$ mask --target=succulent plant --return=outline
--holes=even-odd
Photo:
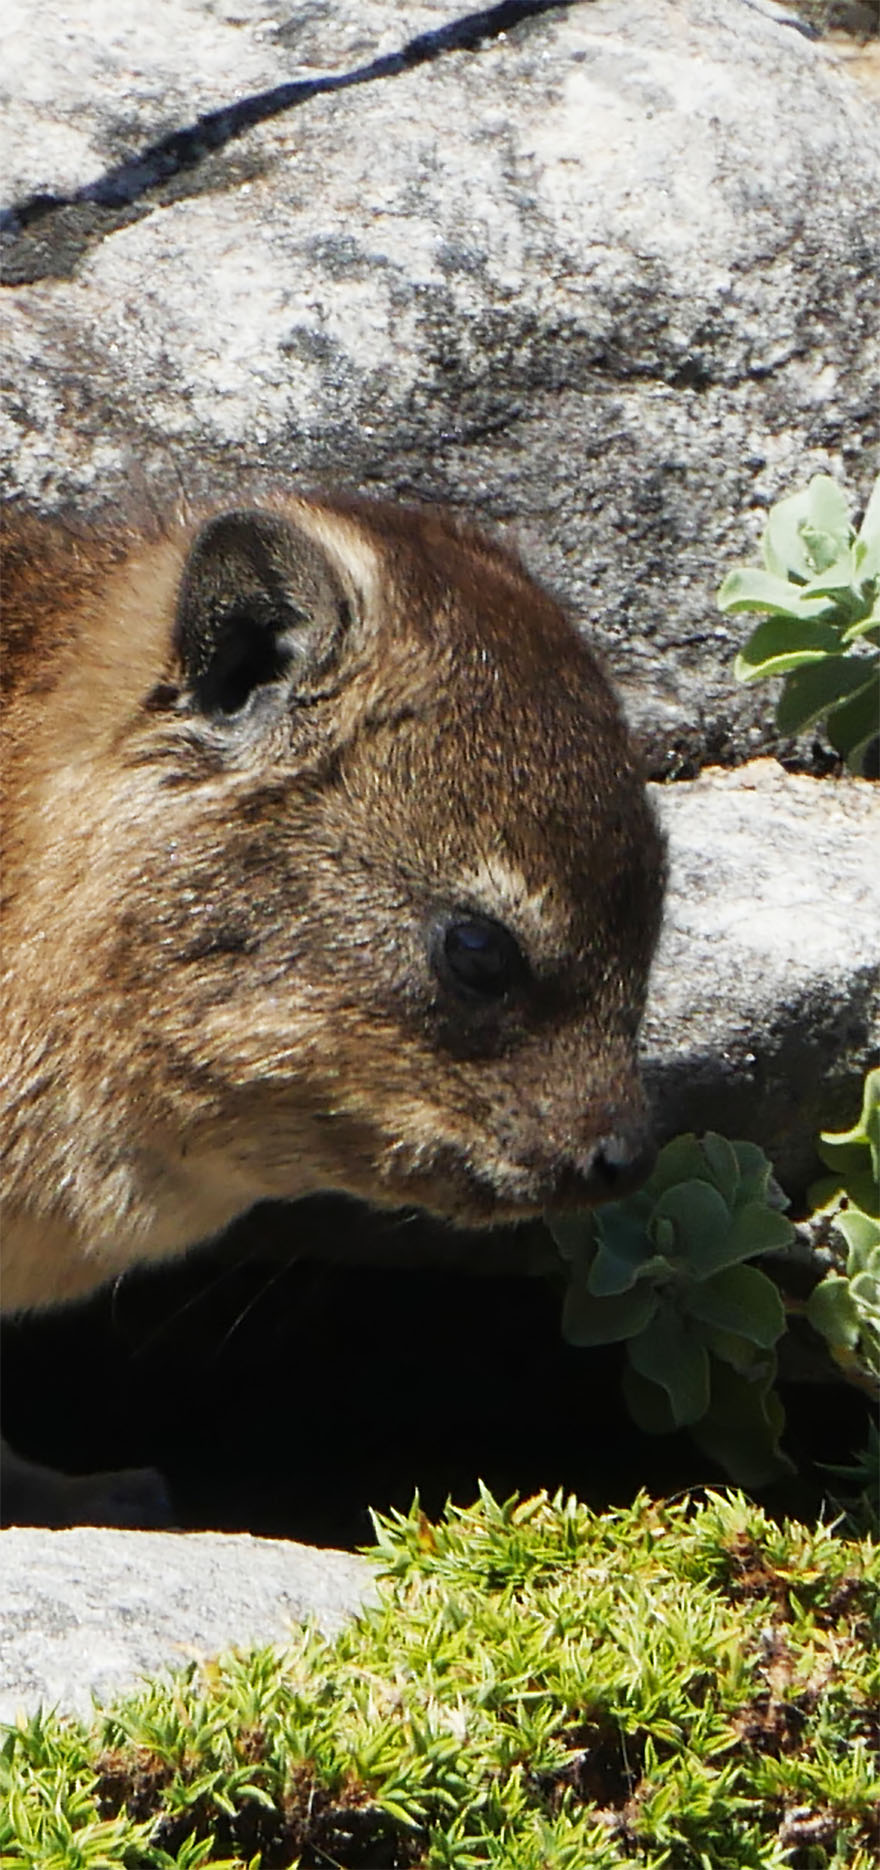
[[[739,680],[750,684],[775,675],[785,678],[775,714],[782,733],[796,735],[825,718],[829,741],[853,773],[876,776],[880,713],[880,477],[875,484],[859,532],[855,531],[843,493],[831,477],[817,474],[805,490],[780,501],[770,509],[762,542],[763,567],[741,567],[730,572],[720,587],[717,601],[722,612],[757,611],[765,614],[736,659],[733,671]]]
[[[758,1146],[709,1133],[699,1141],[692,1133],[677,1137],[662,1150],[650,1180],[638,1194],[587,1214],[550,1220],[550,1229],[570,1275],[563,1308],[563,1333],[570,1343],[586,1346],[625,1340],[628,1364],[624,1379],[625,1399],[637,1424],[653,1433],[689,1426],[702,1446],[740,1480],[755,1485],[786,1465],[778,1447],[783,1412],[772,1388],[776,1367],[774,1346],[785,1328],[784,1308],[776,1286],[759,1268],[745,1263],[762,1253],[788,1246],[795,1232],[780,1209],[785,1199],[772,1181],[770,1163]]]
[[[844,1243],[845,1259],[814,1288],[807,1309],[807,1318],[828,1343],[832,1356],[849,1379],[872,1393],[880,1393],[880,1068],[866,1075],[860,1120],[847,1132],[822,1134],[819,1151],[833,1173],[811,1190],[814,1200],[831,1215],[834,1230]]]

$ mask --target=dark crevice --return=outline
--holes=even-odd
[[[408,40],[398,51],[381,56],[347,72],[288,82],[201,115],[194,122],[155,141],[70,195],[39,192],[0,211],[0,231],[8,235],[4,283],[16,284],[58,274],[57,265],[42,258],[29,241],[30,256],[16,252],[25,243],[28,230],[78,211],[88,217],[81,227],[76,258],[90,244],[146,212],[154,203],[146,200],[174,179],[247,133],[252,128],[317,97],[398,76],[455,51],[472,51],[532,18],[554,11],[565,11],[580,0],[499,0],[498,4],[471,12]]]
[[[792,29],[809,40],[818,41],[822,35],[819,29],[814,23],[799,16],[796,11],[786,12],[781,4],[768,7],[766,0],[744,0],[745,4],[752,10],[761,14],[777,25]]]

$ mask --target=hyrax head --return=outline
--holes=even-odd
[[[467,1221],[527,1213],[543,1206],[610,1198],[644,1163],[648,1135],[634,1049],[661,907],[663,851],[609,686],[573,627],[507,552],[440,516],[356,503],[333,509],[301,503],[283,510],[226,512],[206,521],[191,542],[176,595],[173,682],[158,690],[132,753],[150,763],[159,799],[185,806],[173,843],[153,853],[163,877],[159,926],[151,925],[152,890],[130,923],[133,968],[171,967],[186,1009],[187,1031],[174,1036],[222,1117],[228,1148],[265,1170],[266,1192],[297,1192],[302,1180],[397,1204],[414,1202]]]
[[[67,774],[67,837],[80,841],[77,991],[97,1008],[79,1068],[67,1048],[67,1084],[102,1086],[102,1147],[117,1196],[149,1254],[149,1228],[137,1206],[176,1189],[183,1232],[207,1232],[194,1183],[226,1194],[203,1208],[206,1220],[260,1199],[334,1188],[389,1205],[415,1204],[466,1223],[525,1217],[546,1206],[583,1204],[619,1195],[650,1159],[635,1043],[661,911],[664,853],[609,685],[576,631],[509,552],[442,515],[363,503],[296,500],[216,514],[113,572],[107,598],[119,651],[102,650],[100,752],[79,765],[79,805]],[[115,1231],[109,1196],[99,1232]],[[175,1247],[165,1213],[160,1251]]]

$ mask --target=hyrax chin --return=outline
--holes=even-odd
[[[661,911],[664,853],[608,682],[570,623],[509,552],[446,515],[357,501],[293,498],[205,514],[162,532],[93,537],[13,514],[7,525],[3,993],[0,1099],[4,1169],[2,1300],[7,1310],[69,1298],[134,1262],[169,1256],[220,1231],[258,1199],[337,1189],[385,1205],[415,1204],[462,1223],[490,1223],[614,1197],[645,1167],[648,1134],[634,1048]]]

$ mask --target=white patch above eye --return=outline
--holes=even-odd
[[[519,867],[499,853],[479,861],[474,869],[462,875],[459,884],[463,899],[471,902],[488,916],[510,927],[511,931],[539,947],[559,935],[559,920],[553,912],[549,882],[534,888]]]

